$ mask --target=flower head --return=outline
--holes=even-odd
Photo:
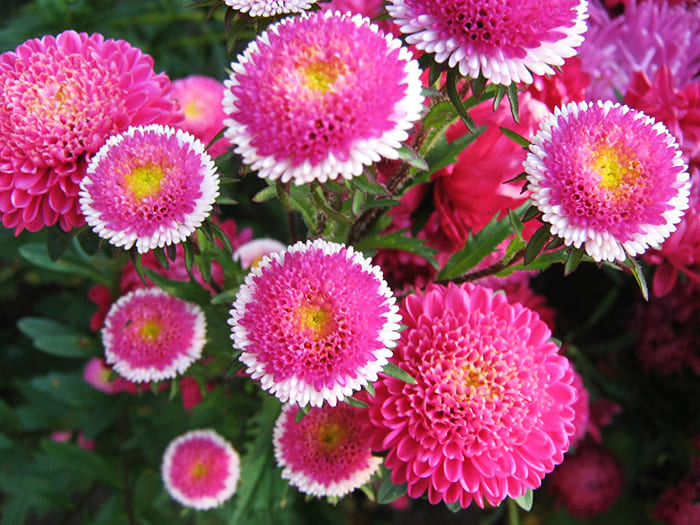
[[[399,321],[395,300],[378,267],[371,265],[370,260],[350,247],[321,240],[296,243],[283,252],[264,257],[249,273],[239,291],[231,312],[232,337],[235,347],[243,351],[240,359],[255,380],[260,379],[262,388],[268,390],[282,401],[304,405],[321,406],[325,401],[332,405],[372,381],[387,363],[398,335]]]
[[[508,496],[519,497],[529,488],[537,488],[545,474],[561,461],[574,431],[574,403],[576,398],[571,365],[550,339],[551,332],[535,313],[519,304],[510,304],[505,296],[483,287],[467,283],[460,286],[429,285],[424,292],[406,296],[402,307],[404,330],[394,356],[395,363],[416,379],[415,385],[390,377],[383,377],[375,383],[375,398],[369,398],[369,418],[373,426],[372,445],[375,450],[389,450],[384,463],[391,470],[392,481],[397,484],[408,483],[408,496],[416,498],[427,492],[428,500],[434,504],[442,500],[466,507],[473,501],[483,507],[483,499],[495,506]]]
[[[109,240],[111,244],[128,249],[135,245],[139,253],[183,241],[200,226],[209,213],[218,194],[219,178],[214,164],[201,142],[184,131],[158,125],[132,127],[123,133],[110,137],[91,160],[85,177],[81,183],[80,205],[87,222],[99,236]]]
[[[133,382],[156,381],[171,378],[184,371],[200,356],[205,342],[206,322],[204,314],[199,306],[171,296],[157,288],[135,290],[122,297],[113,304],[105,320],[102,336],[107,362],[123,377]]]
[[[173,498],[184,506],[202,510],[213,508],[228,500],[234,493],[240,476],[240,462],[239,455],[229,442],[212,430],[207,429],[187,432],[171,442],[164,453],[161,469],[162,476],[166,489]]]
[[[153,72],[153,59],[125,41],[106,39],[101,35],[66,31],[58,35],[28,40],[12,51],[0,55],[0,130],[0,214],[4,227],[33,231],[58,223],[66,231],[84,223],[78,205],[78,186],[85,173],[87,161],[102,145],[109,135],[125,130],[129,125],[157,123],[167,124],[173,120],[173,103],[168,94],[170,83],[166,75]]]
[[[583,42],[583,34],[586,30],[586,0],[562,0],[544,3],[536,0],[485,2],[477,0],[453,0],[436,2],[429,0],[391,0],[386,9],[407,36],[406,41],[422,50],[435,54],[435,60],[440,63],[447,62],[450,68],[458,66],[461,74],[475,78],[481,74],[494,83],[507,85],[516,82],[532,83],[533,75],[555,74],[552,65],[561,66],[565,59],[576,54],[575,48]]]
[[[270,17],[282,14],[300,13],[310,8],[317,0],[224,0],[225,3],[233,9],[247,14],[252,17]]]
[[[676,486],[670,487],[663,492],[653,511],[654,518],[670,525],[690,525],[700,522],[700,477],[697,474],[684,477]]]
[[[348,179],[361,173],[363,166],[379,161],[381,157],[398,158],[397,150],[408,137],[408,132],[420,116],[423,101],[418,64],[396,38],[384,34],[366,18],[327,12],[287,18],[271,26],[252,43],[231,67],[233,71],[229,80],[225,81],[224,109],[228,116],[225,136],[238,146],[234,149],[261,177],[303,184],[315,180],[323,182],[341,176]]]
[[[222,129],[225,116],[222,105],[224,90],[223,83],[214,78],[197,75],[192,75],[185,78],[174,80],[172,84],[171,97],[178,102],[179,112],[184,119],[175,126],[192,134],[204,144],[208,145]],[[232,146],[226,139],[221,138],[207,149],[207,153],[214,158],[226,153]]]
[[[341,403],[334,407],[327,406],[311,408],[308,413],[297,423],[296,418],[299,408],[293,405],[286,405],[276,424],[273,435],[275,455],[278,466],[283,468],[282,478],[287,479],[302,492],[320,497],[327,496],[342,497],[367,482],[382,462],[381,458],[372,456],[368,435],[364,432],[359,419],[360,409]]]
[[[567,245],[582,246],[595,261],[624,261],[627,257],[642,253],[649,247],[658,248],[676,227],[688,205],[689,176],[676,141],[662,124],[647,116],[623,105],[599,102],[569,103],[544,119],[532,142],[524,167],[527,173],[532,200],[543,214],[542,220],[551,224],[552,233],[562,238]]]
[[[242,267],[246,269],[256,265],[261,261],[263,257],[272,253],[280,252],[286,249],[286,246],[277,240],[269,238],[261,238],[252,240],[239,246],[233,254],[234,260],[239,261]]]

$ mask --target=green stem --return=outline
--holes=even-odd
[[[518,506],[515,500],[511,498],[507,498],[508,518],[508,525],[520,525],[519,516],[519,511]]]

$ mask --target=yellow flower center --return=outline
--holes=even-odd
[[[346,430],[340,425],[334,422],[326,422],[320,426],[318,437],[320,443],[327,451],[332,451],[340,445],[346,439]]]
[[[184,107],[184,113],[187,118],[193,119],[201,116],[203,112],[201,107],[194,101],[189,101]]]
[[[162,180],[164,176],[164,172],[160,166],[153,164],[148,164],[136,168],[126,175],[126,186],[136,199],[141,200],[145,198],[156,194],[160,191]]]
[[[302,68],[307,86],[317,93],[324,94],[330,90],[335,82],[341,75],[344,69],[343,63],[337,58],[330,61],[319,61],[313,62]]]
[[[310,333],[311,337],[316,340],[324,337],[332,331],[334,325],[330,311],[322,306],[314,305],[303,305],[298,308],[297,316],[298,322],[300,327]]]
[[[207,467],[205,463],[201,461],[196,461],[190,468],[190,476],[196,480],[199,480],[207,474]]]
[[[161,327],[158,323],[154,321],[148,320],[143,323],[139,330],[139,335],[144,339],[150,342],[153,342],[157,339],[161,332]]]
[[[633,182],[639,175],[638,166],[638,162],[630,159],[609,147],[605,147],[598,150],[594,158],[593,168],[600,177],[600,185],[602,189],[612,191],[620,190],[622,186]]]

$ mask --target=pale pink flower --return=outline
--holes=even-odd
[[[225,4],[233,9],[247,14],[252,17],[270,17],[287,14],[300,13],[310,8],[317,0],[224,0]]]
[[[247,269],[256,265],[261,261],[263,257],[271,254],[285,250],[286,246],[277,240],[269,238],[261,238],[252,240],[239,246],[233,254],[234,260],[239,261],[243,269]]]

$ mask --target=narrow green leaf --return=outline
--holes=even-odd
[[[184,251],[185,259],[185,267],[187,272],[191,279],[193,279],[192,273],[192,269],[194,265],[195,256],[193,247],[191,241],[188,239],[186,242],[182,243]]]
[[[493,106],[494,113],[498,108],[507,91],[507,87],[501,84],[500,83],[497,87],[496,93],[494,97]]]
[[[366,202],[366,194],[360,190],[356,190],[353,195],[351,209],[353,215],[357,217],[361,214],[363,209]]]
[[[498,127],[505,136],[526,149],[530,147],[530,141],[516,132],[508,128],[504,127]]]
[[[236,298],[238,291],[238,287],[226,290],[225,290],[212,298],[211,303],[212,305],[228,304],[230,305]]]
[[[211,301],[211,297],[210,292],[195,281],[178,281],[169,279],[149,268],[145,268],[144,270],[148,278],[157,286],[170,295],[188,301],[200,304],[205,304]]]
[[[511,113],[513,118],[516,123],[519,123],[519,109],[518,88],[515,83],[511,83],[507,89],[507,94],[511,107]]]
[[[437,140],[426,155],[426,160],[430,167],[426,177],[448,166],[457,162],[458,155],[463,151],[483,133],[487,129],[487,125],[477,127],[474,133],[467,133],[451,142],[447,141],[444,135]]]
[[[435,85],[443,71],[441,64],[434,63],[429,70],[429,85],[431,86]],[[423,56],[427,56],[427,54]]]
[[[137,253],[136,249],[133,249],[128,252],[129,253],[129,257],[136,271],[139,278],[143,284],[148,286],[148,282],[144,273],[142,264],[141,259],[141,254]]]
[[[234,205],[238,204],[238,201],[226,195],[221,194],[216,198],[215,203],[219,205]]]
[[[649,299],[648,287],[646,281],[642,268],[638,261],[633,257],[628,255],[624,263],[631,271],[636,280],[645,301],[648,301]]]
[[[378,196],[387,194],[386,188],[375,182],[370,182],[367,177],[364,173],[358,177],[354,177],[351,181],[351,184],[362,191],[369,194]]]
[[[275,185],[271,185],[261,190],[254,196],[253,195],[252,201],[256,203],[262,203],[272,199],[277,195],[277,189]]]
[[[397,485],[392,482],[390,475],[386,475],[382,480],[377,493],[377,503],[382,504],[388,504],[407,494],[407,483]]]
[[[539,209],[535,206],[531,205],[525,212],[522,218],[522,222],[526,222],[533,219],[541,213]]]
[[[457,89],[457,84],[458,74],[455,69],[451,69],[448,73],[446,83],[448,97],[462,120],[470,132],[475,132],[476,128],[475,123],[465,108]]]
[[[375,396],[375,389],[373,383],[369,382],[365,385],[364,389],[373,397]]]
[[[555,235],[545,247],[545,250],[554,250],[559,248],[564,245],[564,239],[560,237],[556,236]]]
[[[483,95],[487,80],[481,73],[477,78],[473,79],[471,86],[472,93],[475,97],[479,98]]]
[[[411,166],[419,170],[423,171],[427,171],[429,168],[428,163],[409,146],[407,145],[402,145],[397,151],[400,158],[406,162]]]
[[[564,275],[567,276],[574,272],[579,265],[583,258],[585,251],[581,248],[574,248],[572,247],[569,251],[565,262],[564,269]]]
[[[166,246],[165,250],[169,260],[174,262],[176,260],[177,256],[177,246],[173,244]]]
[[[416,380],[408,373],[402,369],[392,362],[388,362],[384,367],[382,371],[386,375],[403,381],[410,384],[417,384]]]
[[[356,399],[352,397],[349,396],[342,399],[343,402],[351,406],[358,408],[367,408],[368,406],[367,404]]]
[[[157,248],[153,250],[154,254],[161,267],[166,270],[169,268],[169,261],[167,257],[163,248]]]
[[[548,224],[544,224],[534,233],[528,242],[525,251],[524,260],[524,264],[527,265],[533,261],[542,250],[544,246],[549,240],[551,236],[550,225]]]
[[[532,489],[527,489],[525,493],[521,496],[517,498],[514,498],[514,500],[520,508],[527,512],[531,510],[533,503],[533,493]]]

